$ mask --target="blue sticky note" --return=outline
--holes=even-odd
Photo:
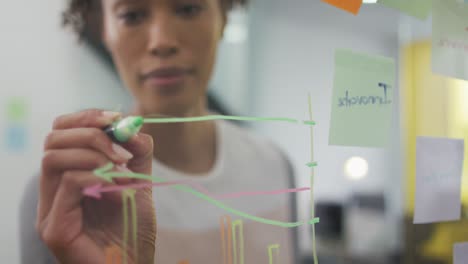
[[[7,151],[17,152],[18,151],[23,151],[26,149],[27,141],[27,130],[25,125],[19,124],[11,124],[6,127],[5,139],[5,143]]]

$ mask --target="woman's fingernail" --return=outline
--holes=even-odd
[[[124,172],[132,172],[127,168],[126,164],[122,164],[120,165],[116,165],[115,167],[117,171]]]
[[[117,144],[113,143],[112,146],[113,151],[118,155],[124,159],[129,160],[133,158],[133,154],[131,153],[121,146]]]
[[[121,116],[121,113],[112,111],[106,111],[102,112],[102,114],[105,118],[110,120],[112,121],[116,119]]]

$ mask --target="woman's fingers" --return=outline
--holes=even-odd
[[[51,131],[47,137],[44,146],[44,150],[53,149],[80,148],[91,148],[106,154],[108,158],[117,164],[126,163],[129,159],[133,158],[133,154],[132,154],[121,146],[112,142],[108,136],[100,129],[96,128],[73,128],[75,129],[57,130]]]
[[[111,162],[115,164],[127,164],[130,170],[141,173],[151,174],[151,169],[153,150],[152,138],[147,135],[142,135],[133,138],[123,147],[113,143],[101,129],[108,125],[120,117],[120,113],[107,112],[93,109],[61,116],[56,119],[53,125],[53,130],[48,136],[44,145],[45,152],[42,162],[42,172],[40,180],[40,193],[38,209],[37,227],[43,239],[61,260],[67,260],[67,256],[62,255],[80,243],[90,243],[89,236],[83,233],[84,224],[90,224],[94,212],[102,213],[104,209],[110,210],[107,203],[114,204],[114,199],[119,197],[113,193],[106,193],[102,200],[107,205],[99,210],[92,210],[96,203],[91,203],[91,206],[85,206],[88,200],[83,198],[83,190],[87,187],[94,186],[98,184],[109,185],[106,181],[95,176],[92,171]],[[93,214],[89,215],[88,211],[83,209],[90,209]],[[121,199],[117,199],[115,203],[117,206]],[[126,169],[121,166],[118,170],[122,171]],[[85,259],[78,263],[86,263]],[[97,215],[97,219],[103,219]],[[110,215],[105,212],[104,215]]]
[[[129,151],[133,154],[134,158],[128,162],[127,166],[131,171],[140,173],[151,174],[153,154],[153,138],[148,135],[143,133],[139,133],[131,138],[128,142],[122,145]]]
[[[83,127],[91,127],[102,128],[110,124],[122,115],[117,112],[112,112],[95,109],[90,109],[79,112],[63,115],[56,118],[53,124],[53,130],[64,129],[76,128]]]
[[[47,150],[44,154],[42,161],[42,173],[45,174],[57,172],[61,172],[65,170],[93,170],[103,166],[110,162],[106,155],[97,151],[91,149],[81,148],[71,148],[69,149],[59,149]]]
[[[108,158],[103,154],[89,149],[61,149],[57,150],[50,150],[46,152],[42,160],[42,171],[40,181],[40,195],[38,211],[38,220],[40,221],[46,217],[50,209],[59,185],[63,172],[67,170],[85,170],[90,171],[103,166],[109,162]]]

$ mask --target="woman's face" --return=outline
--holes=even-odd
[[[200,107],[204,107],[206,90],[214,66],[218,42],[222,36],[225,20],[219,0],[102,0],[103,20],[102,37],[107,48],[111,54],[122,79],[138,102],[141,110],[146,114],[153,113],[157,114],[182,115],[199,111]]]

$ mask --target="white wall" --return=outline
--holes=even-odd
[[[245,98],[249,98],[248,81],[248,64],[249,60],[248,53],[248,18],[246,10],[241,8],[236,8],[229,15],[228,23],[224,32],[224,37],[219,46],[215,70],[210,85],[211,91],[216,97],[230,113],[238,115],[246,115],[249,111],[249,101]]]
[[[345,202],[352,192],[385,192],[388,202],[399,202],[391,197],[400,195],[401,177],[398,154],[399,139],[398,110],[395,111],[393,148],[387,150],[362,148],[329,146],[328,142],[334,67],[334,52],[336,48],[345,48],[392,57],[397,61],[398,53],[398,14],[394,11],[375,5],[363,7],[359,15],[354,16],[319,1],[303,0],[259,0],[251,2],[250,11],[251,30],[250,37],[251,62],[250,66],[250,89],[254,94],[252,103],[254,116],[286,116],[306,119],[308,115],[307,94],[311,92],[314,115],[317,125],[314,130],[315,136],[314,148],[315,158],[319,165],[316,170],[315,201],[332,201]],[[310,139],[308,129],[274,124],[264,124],[259,129],[280,144],[289,155],[294,163],[296,169],[298,186],[309,186],[309,170],[304,164],[310,161]],[[362,181],[354,182],[347,180],[343,173],[343,165],[347,158],[355,155],[361,156],[369,160],[369,176]],[[386,242],[389,248],[397,245],[397,219],[401,209],[400,205],[390,204],[391,211],[387,219],[389,226],[388,232],[392,235]],[[300,197],[299,217],[306,220],[309,213],[309,194],[305,194]],[[310,251],[310,243],[307,229],[303,228],[301,236],[302,249]],[[398,107],[398,92],[394,101]]]
[[[29,103],[30,113],[26,123],[29,135],[29,144],[24,152],[14,154],[7,151],[1,143],[0,148],[0,166],[4,183],[0,196],[0,207],[2,211],[0,234],[0,259],[5,263],[19,263],[18,216],[18,206],[25,183],[34,175],[38,173],[40,162],[43,140],[50,128],[52,121],[57,115],[90,107],[114,109],[120,104],[128,107],[130,99],[119,83],[100,61],[85,47],[77,44],[72,34],[60,29],[60,12],[66,0],[52,0],[47,2],[27,0],[17,0],[2,2],[2,14],[0,18],[1,45],[0,54],[0,142],[4,142],[4,134],[6,123],[5,104],[11,96],[22,96]]]

